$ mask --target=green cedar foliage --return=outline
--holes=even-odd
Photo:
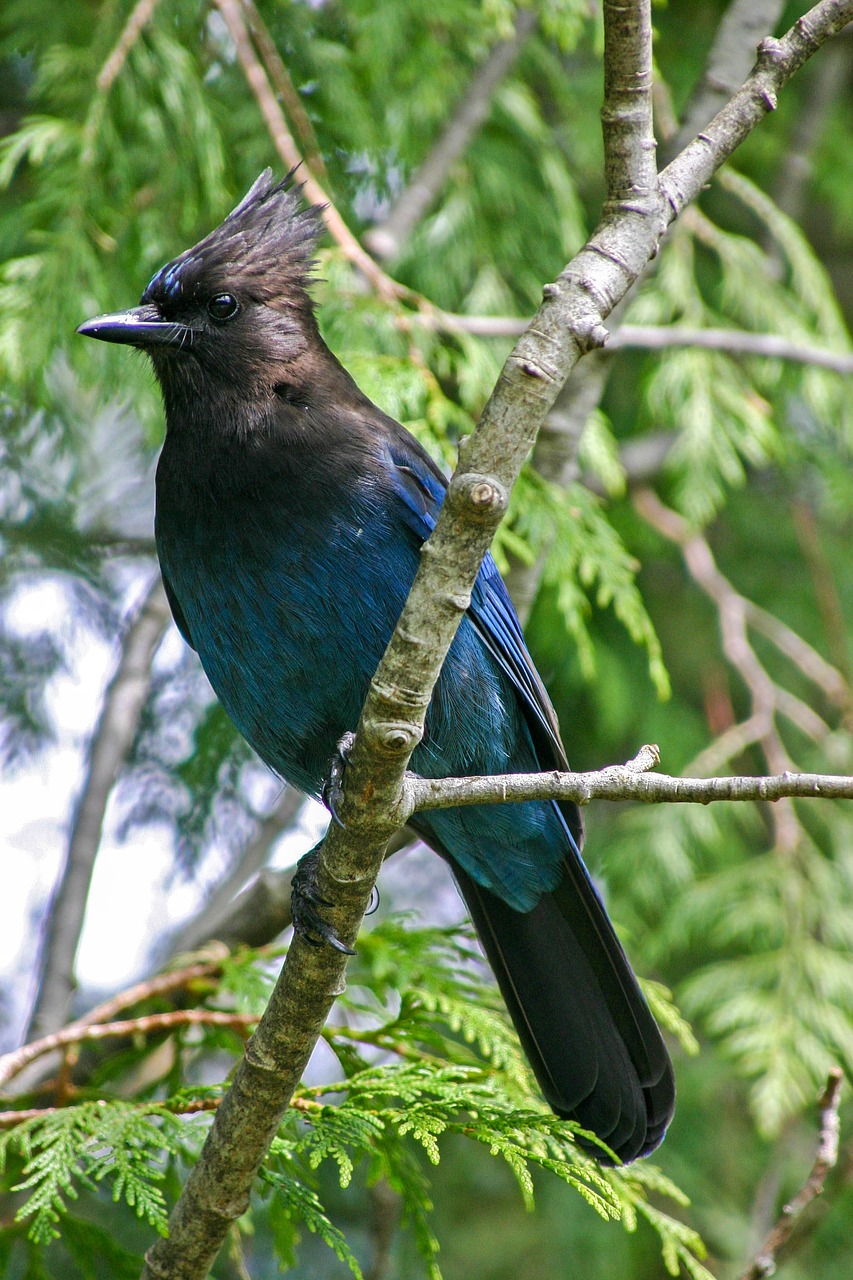
[[[107,91],[96,82],[134,4],[12,0],[0,16],[0,93],[7,132],[0,149],[0,464],[0,748],[21,769],[60,733],[50,703],[57,679],[89,635],[119,640],[133,584],[153,572],[150,520],[141,507],[163,421],[145,362],[72,336],[80,319],[134,302],[153,271],[217,222],[275,154],[220,19],[198,0],[161,0]],[[624,447],[663,431],[674,441],[655,488],[705,534],[733,586],[833,662],[849,692],[851,659],[842,621],[853,611],[850,541],[853,495],[849,379],[815,365],[678,347],[614,355],[603,400],[580,436],[579,465],[603,499],[579,483],[562,490],[526,471],[495,546],[499,560],[542,567],[528,636],[559,711],[571,761],[584,768],[632,757],[643,740],[661,743],[668,772],[688,768],[720,730],[750,715],[750,693],[721,650],[718,612],[688,578],[679,553],[639,519],[631,505]],[[590,819],[588,852],[639,970],[659,975],[695,1020],[703,1053],[678,1060],[680,1112],[660,1159],[692,1194],[693,1216],[720,1259],[743,1260],[751,1201],[768,1149],[811,1104],[829,1064],[853,1058],[850,821],[843,806],[796,804],[797,846],[781,853],[770,814],[755,806],[600,808]],[[501,1162],[523,1181],[541,1152],[606,1205],[615,1196],[625,1225],[654,1215],[646,1166],[590,1183],[569,1137],[558,1155],[513,1036],[452,940],[390,923],[360,939],[359,977],[326,1033],[348,1135],[335,1128],[333,1098],[305,1093],[306,1111],[282,1132],[255,1215],[285,1261],[306,1225],[348,1263],[326,1167],[394,1184],[422,1256],[434,1265],[450,1156],[429,1167],[430,1152],[456,1151],[459,1125],[490,1167]],[[540,25],[497,93],[487,118],[392,269],[399,280],[450,311],[525,316],[595,221],[601,200],[600,51],[586,0],[547,0]],[[852,154],[844,110],[831,111],[813,142],[804,223],[798,227],[768,196],[786,184],[799,123],[808,122],[823,50],[668,240],[625,320],[766,332],[827,351],[849,353],[849,279],[825,270],[849,257]],[[308,114],[333,200],[356,231],[379,219],[422,160],[494,40],[509,33],[516,9],[508,0],[350,0],[320,5],[264,0],[258,4]],[[61,1243],[24,1245],[23,1224],[0,1235],[0,1264],[13,1275],[96,1274],[84,1257],[98,1251],[117,1275],[133,1273],[121,1253],[139,1206],[155,1221],[158,1186],[175,1194],[174,1160],[191,1158],[196,1121],[177,1124],[166,1102],[202,1096],[177,1068],[152,1096],[114,1106],[111,1094],[139,1053],[100,1062],[91,1087],[107,1091],[108,1120],[89,1099],[6,1137],[13,1179],[27,1181],[40,1233],[79,1184],[90,1216],[64,1217]],[[168,647],[158,658],[136,743],[116,785],[124,835],[161,823],[190,869],[216,848],[234,853],[256,827],[259,769],[208,693],[192,655]],[[509,344],[430,328],[411,306],[380,301],[327,240],[321,246],[317,295],[324,335],[363,387],[449,467],[488,395]],[[785,750],[798,767],[850,772],[853,762],[849,706],[829,699],[783,651],[752,629],[756,655],[785,694],[805,701],[825,727],[777,719]],[[680,109],[701,72],[723,4],[656,6],[656,62]],[[239,1010],[257,1009],[268,974],[242,958],[224,967],[223,993]],[[63,627],[21,622],[19,602],[46,583],[63,598]],[[536,1182],[539,1213],[586,1241],[584,1221]],[[107,1183],[135,1199],[116,1242],[96,1190]],[[801,1273],[846,1276],[848,1254],[816,1241]],[[103,1125],[135,1135],[140,1156],[121,1180]],[[236,1048],[232,1032],[186,1036],[182,1061],[198,1066],[213,1047]],[[405,1095],[358,1092],[382,1062]],[[762,772],[768,760],[755,744],[718,768]],[[693,1266],[672,1224],[662,1230],[667,1265]],[[661,989],[646,987],[658,1015],[671,1032],[685,1034]],[[610,1232],[590,1253],[605,1271],[617,1247]],[[415,1107],[422,1127],[400,1133],[401,1115]],[[649,1274],[639,1248],[624,1274]]]
[[[440,1278],[439,1245],[430,1222],[429,1166],[439,1165],[446,1140],[455,1134],[485,1149],[507,1165],[529,1210],[534,1206],[533,1169],[557,1176],[605,1221],[619,1221],[632,1233],[643,1218],[657,1234],[668,1272],[706,1278],[703,1246],[697,1234],[649,1199],[652,1194],[684,1208],[687,1198],[651,1163],[606,1171],[574,1144],[578,1126],[556,1118],[544,1106],[470,935],[458,929],[421,928],[413,920],[391,917],[363,935],[349,985],[323,1035],[341,1072],[320,1084],[301,1085],[261,1172],[260,1212],[268,1218],[279,1262],[291,1266],[302,1230],[316,1234],[358,1278],[363,1265],[321,1201],[317,1171],[331,1165],[341,1188],[348,1188],[357,1169],[369,1185],[383,1179],[402,1199],[403,1217],[430,1277]],[[113,1199],[161,1233],[167,1226],[163,1186],[169,1163],[193,1161],[205,1132],[204,1110],[214,1108],[223,1090],[190,1084],[169,1093],[170,1072],[140,1100],[126,1101],[103,1087],[98,1095],[24,1119],[0,1135],[0,1154],[9,1189],[21,1195],[15,1221],[26,1224],[29,1243],[42,1251],[44,1274],[54,1277],[54,1254],[42,1247],[65,1238],[67,1221],[87,1223],[86,1203],[104,1183]],[[261,1012],[269,995],[274,955],[246,952],[228,959],[204,1006]],[[240,1051],[232,1035],[219,1029],[196,1027],[182,1035],[178,1049],[191,1076],[191,1062],[214,1050]]]

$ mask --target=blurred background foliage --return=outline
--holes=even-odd
[[[305,813],[287,804],[218,708],[195,661],[156,611],[152,479],[163,416],[147,364],[72,336],[83,318],[134,303],[153,271],[219,221],[267,163],[282,169],[227,21],[241,13],[307,162],[352,230],[370,239],[441,139],[477,72],[528,13],[507,0],[333,0],[242,3],[6,0],[0,18],[0,414],[0,737],[8,794],[59,747],[72,745],[66,827],[55,835],[57,869],[79,821],[108,704],[146,603],[154,620],[137,708],[108,767],[109,841],[133,845],[152,832],[175,861],[163,884],[195,881],[198,913],[242,887]],[[516,493],[495,551],[527,620],[529,644],[555,702],[572,764],[587,769],[632,757],[643,742],[659,742],[666,772],[853,771],[851,647],[853,497],[850,322],[853,315],[850,112],[853,39],[842,35],[809,63],[727,169],[670,233],[659,259],[614,322],[614,351],[585,360],[559,402]],[[601,805],[588,816],[588,854],[639,973],[669,985],[701,1042],[698,1056],[678,1055],[679,1111],[658,1163],[692,1199],[685,1219],[704,1236],[715,1276],[736,1276],[811,1162],[814,1100],[833,1063],[853,1073],[853,820],[844,805],[783,803],[775,808]],[[594,224],[601,204],[601,17],[590,0],[541,0],[476,129],[386,269],[412,292],[471,323],[442,328],[428,307],[380,296],[330,238],[322,242],[316,294],[324,336],[367,393],[410,428],[447,467],[486,399],[512,339],[483,335],[483,317],[524,318]],[[525,1272],[556,1280],[578,1271],[641,1280],[664,1273],[651,1232],[613,1232],[559,1181],[542,1181],[535,1215],[526,1215],[509,1171],[476,1145],[451,1136],[429,1182],[443,1275],[500,1280]],[[662,157],[691,110],[725,9],[724,0],[656,5],[656,105]],[[136,1273],[141,1228],[95,1198],[56,1252],[28,1249],[17,1226],[0,1238],[8,1276],[102,1275],[91,1246],[107,1222],[115,1248],[108,1275]],[[825,1203],[779,1276],[831,1279],[849,1275],[853,1158],[848,1109],[840,1163]],[[377,1199],[361,1172],[345,1193],[323,1164],[315,1174],[323,1203],[366,1267],[379,1238]],[[414,850],[389,869],[386,905],[459,913],[436,859]],[[293,1229],[261,1207],[256,1227],[215,1274],[261,1276],[293,1247]],[[347,1263],[319,1230],[300,1245],[294,1274],[341,1276]],[[90,723],[69,730],[61,699],[94,644]],[[408,1224],[373,1277],[419,1275],[418,1222]],[[25,989],[56,904],[41,898],[31,937],[10,972]],[[784,30],[807,6],[767,4],[767,29]],[[727,349],[684,341],[684,329],[730,332]],[[5,1043],[18,1039],[26,1010],[9,997]],[[144,973],[175,941],[150,938]]]

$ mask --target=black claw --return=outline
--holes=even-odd
[[[323,803],[330,813],[333,821],[343,829],[345,825],[339,816],[338,809],[343,794],[342,789],[344,773],[350,756],[355,739],[355,735],[350,732],[346,732],[338,744],[337,751],[331,762],[329,776],[323,784],[321,795]]]
[[[371,916],[378,910],[381,900],[378,888],[374,885],[373,890],[372,888],[368,906],[365,912],[365,916]]]
[[[343,954],[352,955],[357,954],[342,942],[331,927],[322,917],[318,909],[334,905],[319,895],[316,889],[316,873],[322,841],[299,861],[291,883],[291,910],[294,929],[310,946],[321,946],[325,942]]]

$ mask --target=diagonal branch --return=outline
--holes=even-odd
[[[826,41],[839,33],[853,18],[853,6],[845,0],[822,0],[794,23],[793,27],[779,40],[769,37],[761,42],[755,67],[746,81],[703,131],[697,135],[660,174],[661,188],[667,207],[667,222],[672,221],[698,194],[704,185],[764,117],[776,107],[779,93],[802,66]]]
[[[296,145],[268,77],[256,54],[240,0],[214,0],[234,43],[237,57],[250,89],[256,100],[275,148],[289,170],[302,164],[302,157]],[[380,295],[388,301],[410,296],[409,291],[386,275],[353,234],[319,182],[306,167],[301,179],[307,199],[319,206],[328,231],[350,261],[360,269]]]
[[[784,0],[732,0],[721,20],[700,81],[696,86],[685,111],[682,128],[677,132],[673,149],[677,151],[723,107],[749,72],[755,49],[761,37],[775,28],[784,7]]]
[[[271,81],[288,114],[301,141],[308,168],[316,175],[327,177],[318,141],[311,120],[293,83],[287,68],[263,18],[253,0],[242,0],[253,38],[265,65]]]
[[[383,261],[395,259],[437,195],[454,165],[485,121],[496,89],[512,67],[524,43],[536,24],[537,16],[533,9],[520,9],[516,16],[514,33],[511,38],[497,42],[475,75],[440,136],[385,220],[370,230],[364,238],[370,249]]]
[[[402,821],[401,800],[406,767],[422,733],[427,705],[491,538],[507,504],[509,491],[561,386],[583,352],[604,342],[603,321],[656,252],[663,230],[767,111],[769,86],[782,87],[807,57],[853,13],[853,0],[823,0],[761,63],[729,108],[716,117],[699,144],[692,144],[667,170],[666,205],[658,201],[654,190],[644,188],[650,158],[636,140],[644,137],[643,113],[627,109],[631,82],[651,85],[649,0],[637,0],[621,9],[604,5],[609,84],[623,101],[609,105],[608,207],[590,242],[544,292],[544,302],[508,360],[473,437],[463,447],[433,534],[424,546],[416,581],[367,695],[349,765],[339,814],[345,826],[331,825],[319,859],[317,892],[336,906],[328,913],[335,932],[346,944],[354,941],[390,836]],[[218,1111],[201,1154],[170,1217],[169,1238],[158,1240],[147,1252],[143,1279],[197,1280],[208,1273],[233,1221],[248,1207],[251,1184],[285,1112],[344,977],[346,958],[331,948],[312,947],[296,935],[269,1004]],[[619,118],[634,140],[623,146],[618,137]]]
[[[839,1143],[839,1107],[843,1073],[837,1066],[830,1073],[825,1089],[819,1101],[820,1127],[816,1156],[807,1180],[794,1198],[785,1205],[778,1220],[769,1233],[752,1263],[742,1274],[741,1280],[765,1280],[776,1273],[778,1255],[788,1243],[804,1212],[823,1192],[827,1177],[837,1163]]]
[[[168,605],[158,574],[124,639],[119,665],[106,693],[102,713],[92,742],[84,783],[73,817],[66,860],[49,908],[40,964],[38,987],[27,1031],[27,1038],[53,1031],[65,1022],[75,985],[74,964],[108,799],[118,772],[134,740],[140,716],[149,692],[152,659],[171,619]]]
[[[138,0],[121,32],[118,40],[98,75],[96,82],[97,88],[102,95],[107,94],[121,71],[134,44],[151,18],[159,0]]]

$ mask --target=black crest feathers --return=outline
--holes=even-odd
[[[142,301],[177,306],[191,302],[195,296],[217,287],[237,287],[257,301],[272,306],[311,305],[307,293],[317,239],[321,228],[319,208],[301,206],[302,186],[294,181],[294,170],[277,183],[270,168],[265,170],[230,214],[216,229],[157,272],[145,290]]]

